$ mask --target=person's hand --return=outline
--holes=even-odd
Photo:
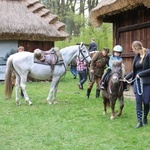
[[[136,77],[139,78],[141,77],[137,74]]]
[[[127,79],[125,78],[123,78],[123,82],[127,82]]]
[[[95,70],[90,70],[91,73],[95,72],[93,71]]]

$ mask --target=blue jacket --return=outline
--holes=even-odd
[[[109,61],[109,65],[108,69],[111,69],[112,67],[112,61],[116,60],[117,61],[122,61],[122,57],[120,56],[116,57],[118,56],[112,55],[111,54]]]
[[[143,67],[142,71],[137,74],[143,79],[143,84],[146,84],[144,85],[149,84],[150,84],[150,50],[147,50],[146,55],[143,61]],[[132,80],[134,80],[136,76],[135,71],[136,73],[135,66],[136,62],[140,56],[141,55],[136,55],[134,58],[133,63],[133,67],[132,65],[133,70],[128,74],[127,74],[125,78],[128,80],[128,79],[132,78]]]

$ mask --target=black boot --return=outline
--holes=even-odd
[[[143,125],[147,125],[148,123],[147,117],[144,117],[143,120]]]
[[[88,100],[91,92],[91,89],[88,88],[87,91],[86,97]]]
[[[137,115],[138,123],[137,122],[136,128],[139,128],[143,126],[142,119],[142,110],[138,110],[136,111]]]
[[[96,89],[96,97],[97,99],[100,95],[100,89]]]
[[[143,126],[143,125],[142,121],[139,121],[136,126],[136,128],[139,128]]]
[[[149,112],[149,104],[144,104],[144,112],[143,125],[147,125],[148,123],[147,117]]]

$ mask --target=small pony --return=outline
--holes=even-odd
[[[112,67],[110,75],[108,80],[108,84],[106,89],[104,90],[102,90],[102,94],[104,110],[103,114],[105,115],[107,111],[107,106],[110,106],[111,108],[111,116],[110,118],[111,120],[115,118],[115,108],[116,100],[118,99],[120,103],[120,107],[119,111],[117,115],[120,116],[121,116],[123,108],[124,108],[124,97],[123,93],[124,89],[124,84],[122,80],[124,78],[125,72],[125,68],[123,67],[125,67],[122,62],[123,61],[113,61],[112,63]]]

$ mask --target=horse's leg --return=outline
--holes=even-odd
[[[118,116],[121,116],[123,108],[124,108],[124,97],[122,95],[120,98],[119,96],[120,108],[118,114]]]
[[[47,99],[48,104],[52,104],[51,100],[52,102],[52,99],[55,105],[57,103],[56,99],[57,89],[60,77],[61,76],[55,76],[57,77],[54,76],[52,80],[50,89]]]
[[[16,74],[16,84],[15,88],[16,98],[16,105],[21,105],[21,101],[20,103],[18,94],[20,86],[20,79],[19,75]]]
[[[25,75],[21,75],[21,77],[20,88],[21,88],[26,102],[30,105],[32,105],[32,102],[30,100],[26,91],[26,84],[27,78],[27,74],[23,74]]]
[[[107,111],[107,99],[105,98],[103,98],[103,109],[104,107],[103,115],[106,115]]]
[[[110,119],[113,120],[115,117],[115,109],[116,99],[112,98],[110,100],[111,113],[111,115]]]

